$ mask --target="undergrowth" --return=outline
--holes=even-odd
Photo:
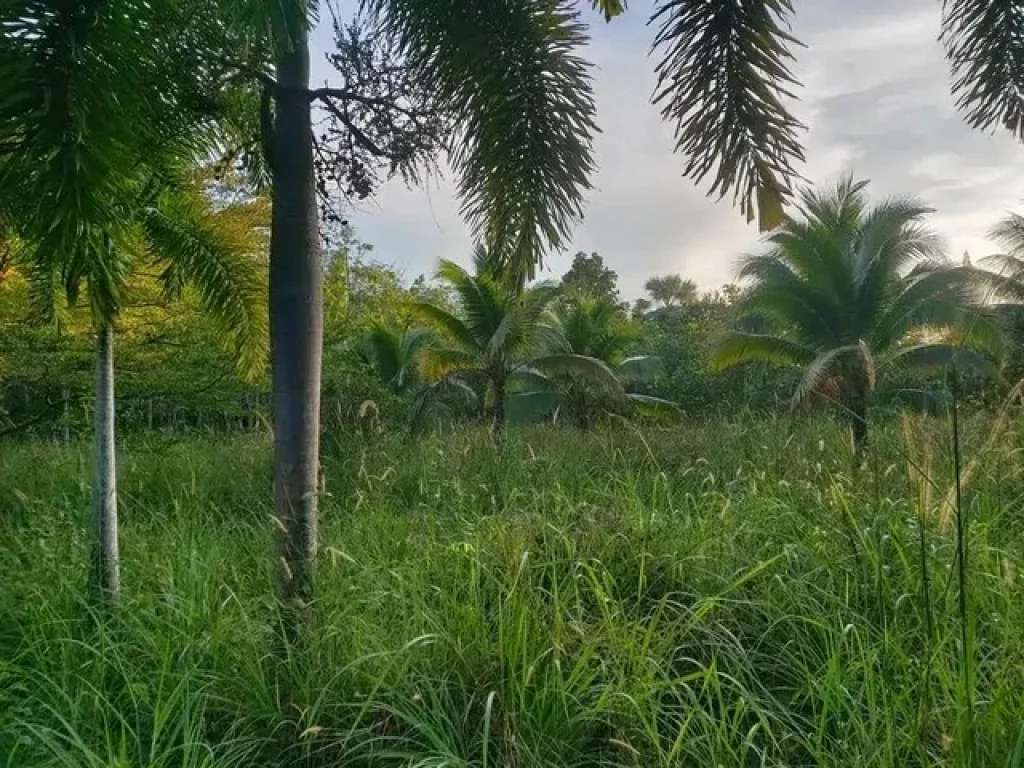
[[[231,766],[393,766],[501,768],[555,766],[1018,766],[1024,764],[1024,584],[1018,572],[1024,545],[1019,449],[1023,426],[1013,423],[964,488],[964,513],[969,515],[970,700],[964,699],[955,538],[941,511],[952,477],[945,422],[877,429],[866,462],[856,464],[838,429],[827,422],[720,422],[643,432],[624,427],[587,434],[549,429],[516,432],[497,447],[480,431],[424,438],[327,436],[316,625],[308,646],[284,659],[277,653],[271,586],[270,459],[267,441],[254,437],[201,441],[135,440],[121,454],[123,601],[111,615],[96,616],[85,599],[89,447],[28,444],[0,448],[0,765],[99,768],[227,768]],[[985,442],[984,420],[965,425],[965,460]]]

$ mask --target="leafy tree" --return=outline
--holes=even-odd
[[[837,401],[849,418],[855,446],[862,450],[868,436],[868,405],[879,372],[896,365],[946,365],[958,358],[979,360],[962,344],[982,340],[991,327],[976,305],[977,272],[970,267],[949,267],[942,261],[937,239],[923,222],[929,210],[913,199],[893,199],[869,208],[864,183],[846,179],[824,193],[806,189],[801,196],[800,217],[787,217],[780,229],[768,238],[769,252],[748,258],[740,275],[755,282],[740,304],[740,315],[758,315],[774,322],[776,330],[765,333],[730,332],[719,347],[716,362],[720,368],[751,360],[777,361],[803,367],[803,375],[792,398],[795,406],[815,396]],[[961,331],[957,339],[944,332],[953,329]]]
[[[619,292],[617,286],[618,273],[605,266],[603,259],[598,253],[586,254],[579,251],[574,257],[571,267],[562,277],[561,284],[563,295],[585,297],[616,305],[619,301]]]
[[[552,349],[600,364],[601,376],[588,375],[588,371],[574,370],[545,373],[537,365],[515,372],[512,383],[519,391],[509,396],[510,411],[520,420],[536,420],[556,413],[563,414],[576,425],[586,429],[591,426],[594,414],[599,411],[614,413],[640,411],[675,412],[677,408],[670,402],[644,394],[627,392],[629,386],[650,383],[663,373],[662,360],[653,356],[628,356],[627,352],[637,341],[639,334],[637,327],[628,321],[620,307],[608,302],[585,299],[580,301],[564,302],[552,312],[551,325],[554,335],[550,345]],[[618,386],[611,385],[605,369],[618,381]]]
[[[652,277],[645,284],[645,289],[653,301],[660,304],[664,307],[669,307],[687,303],[693,301],[697,296],[697,287],[693,281],[684,279],[678,275],[668,275],[663,277]]]
[[[637,298],[632,305],[632,314],[634,318],[640,320],[652,309],[653,303],[649,300],[645,298]]]
[[[683,303],[649,312],[639,320],[641,335],[636,348],[661,358],[665,369],[665,375],[643,389],[678,404],[683,411],[693,414],[735,414],[742,411],[775,411],[780,398],[786,399],[793,385],[789,371],[764,363],[755,363],[720,371],[714,369],[712,363],[718,342],[725,333],[736,326],[735,315],[738,298],[725,290],[705,293]],[[748,317],[741,321],[742,330],[758,331]]]
[[[488,405],[492,430],[497,437],[504,432],[509,378],[530,368],[546,375],[578,374],[616,389],[620,385],[604,364],[597,360],[552,347],[556,339],[554,329],[545,322],[545,312],[558,295],[553,285],[543,283],[519,291],[515,275],[508,276],[496,255],[480,247],[474,255],[475,273],[471,274],[454,262],[442,261],[437,276],[449,286],[456,299],[457,308],[455,312],[427,303],[418,304],[418,309],[424,319],[436,326],[445,341],[431,348],[429,354],[439,374],[437,380],[420,395],[414,417],[415,424],[428,404],[455,391],[473,400],[480,390]]]

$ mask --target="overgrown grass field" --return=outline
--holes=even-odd
[[[1024,511],[1019,455],[1024,423],[1012,423],[971,472],[963,492],[966,538],[958,548],[955,509],[945,503],[953,477],[946,421],[877,428],[865,462],[858,467],[837,425],[826,421],[687,424],[670,430],[518,431],[496,447],[482,431],[437,435],[418,441],[388,436],[327,438],[316,630],[305,648],[282,660],[271,607],[270,445],[265,438],[130,440],[121,455],[123,601],[112,615],[94,616],[86,596],[89,446],[3,445],[0,453],[0,765],[99,768],[227,768],[231,766],[393,766],[503,768],[551,766],[1024,766]],[[981,414],[965,426],[964,465],[984,449],[991,422]],[[966,550],[966,624],[961,617],[958,549]]]

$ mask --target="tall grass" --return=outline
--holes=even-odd
[[[124,600],[114,616],[95,617],[84,596],[88,490],[85,449],[5,445],[0,465],[0,765],[222,768],[238,766],[862,766],[955,765],[964,753],[958,696],[963,687],[955,537],[941,532],[921,478],[907,486],[907,455],[931,482],[945,486],[954,461],[941,423],[923,423],[914,438],[932,457],[920,463],[894,430],[878,429],[869,468],[854,468],[842,434],[827,422],[738,424],[724,421],[658,432],[534,430],[514,433],[497,447],[481,432],[439,435],[417,442],[388,437],[327,439],[317,626],[310,644],[288,660],[277,658],[271,603],[269,446],[258,440],[129,444],[122,457]],[[968,600],[974,624],[972,761],[981,766],[1019,766],[1024,752],[1024,586],[1017,571],[1024,543],[1018,453],[1024,424],[1012,423],[965,490],[962,507],[970,513]],[[984,421],[965,418],[960,425],[965,460],[985,442]]]

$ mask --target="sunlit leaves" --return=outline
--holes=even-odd
[[[258,373],[265,356],[267,334],[265,269],[261,258],[266,246],[263,237],[237,212],[230,209],[217,213],[200,193],[168,189],[152,203],[139,211],[139,224],[145,236],[150,256],[163,265],[163,278],[166,292],[173,298],[186,286],[193,286],[206,310],[219,321],[225,334],[233,338],[243,369],[252,374]]]
[[[624,0],[591,0],[593,8],[601,13],[608,22],[613,18],[625,12],[627,4]]]

